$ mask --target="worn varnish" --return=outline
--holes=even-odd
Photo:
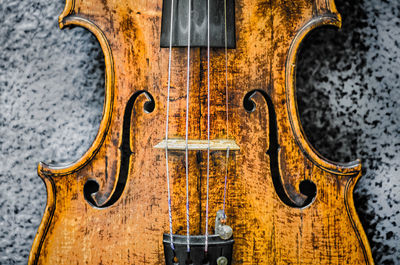
[[[370,248],[354,207],[353,189],[361,173],[361,163],[338,164],[322,158],[308,143],[302,130],[297,111],[295,92],[295,78],[296,56],[301,40],[314,28],[326,25],[341,26],[341,19],[332,0],[235,0],[236,26],[236,49],[228,50],[229,111],[230,119],[229,138],[235,140],[241,150],[232,151],[229,166],[227,212],[235,239],[233,264],[373,264]],[[153,147],[164,139],[168,58],[168,49],[160,48],[160,35],[162,0],[147,1],[67,0],[65,8],[59,19],[60,27],[75,25],[85,27],[96,36],[104,53],[106,66],[106,94],[103,116],[98,133],[92,145],[82,158],[67,167],[39,164],[38,173],[46,184],[48,196],[46,209],[29,257],[29,264],[164,264],[162,234],[168,231],[168,214],[164,151]],[[207,66],[206,49],[193,47],[191,59],[190,118],[189,139],[202,140],[207,139],[207,85],[206,76]],[[174,48],[172,52],[172,76],[170,126],[170,137],[181,138],[185,135],[186,48]],[[223,49],[211,49],[211,139],[223,139],[227,137],[225,122],[225,55]],[[190,198],[191,234],[204,234],[205,203],[206,151],[190,151]],[[184,152],[170,151],[170,165],[172,181],[174,232],[184,234],[186,229],[185,210],[185,183]],[[210,182],[210,220],[214,219],[217,210],[222,208],[225,166],[225,151],[212,151]],[[311,204],[298,188],[304,179],[315,184],[316,195]],[[96,180],[100,186],[90,205],[84,194],[84,187],[88,180]],[[213,232],[213,220],[209,229]]]

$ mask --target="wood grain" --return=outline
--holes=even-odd
[[[323,158],[307,142],[298,117],[295,94],[295,78],[296,56],[302,40],[314,28],[326,25],[340,26],[341,19],[332,0],[236,0],[236,32],[237,48],[228,51],[229,119],[229,136],[226,130],[225,109],[225,50],[211,49],[211,139],[234,139],[240,149],[231,153],[229,164],[227,211],[235,239],[233,264],[373,264],[370,248],[354,207],[353,189],[361,174],[361,164],[357,161],[347,164],[334,163]],[[106,67],[106,95],[103,115],[98,134],[89,150],[76,162],[67,166],[39,164],[38,173],[46,184],[48,195],[47,206],[30,254],[29,264],[164,264],[162,234],[168,231],[168,214],[164,151],[153,147],[164,139],[167,88],[168,50],[159,48],[162,0],[149,1],[67,0],[65,8],[59,19],[60,27],[75,25],[85,27],[96,36],[104,52]],[[189,139],[204,141],[207,137],[207,86],[206,77],[207,65],[206,50],[196,48],[191,50]],[[185,134],[186,49],[174,48],[172,52],[172,76],[170,122],[170,138],[182,138]],[[192,234],[204,234],[206,151],[190,151],[190,217]],[[276,118],[280,180],[289,199],[294,202],[303,198],[298,186],[305,178],[316,184],[317,195],[308,207],[292,207],[282,201],[274,186],[270,155],[266,154],[271,146],[271,112],[266,101],[269,97],[273,105]],[[174,233],[185,233],[185,176],[183,152],[171,151],[169,161],[172,180]],[[132,95],[138,95],[130,119],[130,144],[129,169],[123,193],[117,201],[109,206],[105,204],[118,187],[123,150],[119,150],[122,140],[125,108]],[[225,165],[225,151],[212,151],[211,156],[210,187],[210,220],[222,206]],[[100,189],[94,197],[97,206],[91,205],[84,197],[83,191],[87,180],[97,180]],[[252,90],[255,109],[248,112],[243,105],[244,97]],[[142,90],[154,97],[155,109],[149,113],[143,108],[148,100]],[[213,231],[213,220],[209,229]]]

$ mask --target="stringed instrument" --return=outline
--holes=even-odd
[[[66,166],[39,164],[38,173],[45,182],[48,194],[45,212],[30,253],[29,264],[226,264],[373,264],[370,248],[354,206],[353,189],[361,174],[360,161],[342,164],[329,161],[320,156],[307,141],[301,126],[296,105],[295,84],[296,58],[302,39],[315,28],[326,25],[340,27],[341,19],[332,0],[158,0],[150,1],[68,0],[58,22],[61,28],[74,25],[84,27],[95,35],[104,53],[106,74],[105,103],[99,131],[91,147],[78,161]]]

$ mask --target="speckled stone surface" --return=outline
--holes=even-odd
[[[59,31],[56,18],[63,9],[64,1],[36,0],[0,0],[0,214],[0,264],[26,264],[32,242],[41,219],[46,200],[45,186],[36,174],[36,162],[53,160],[59,162],[75,160],[81,156],[90,145],[96,134],[101,116],[104,92],[104,73],[102,56],[98,43],[90,33],[78,28]],[[327,158],[345,162],[359,157],[363,161],[364,175],[355,190],[356,206],[371,243],[374,258],[377,264],[400,264],[400,77],[400,2],[396,0],[375,0],[353,1],[335,0],[344,22],[342,31],[327,29],[315,32],[304,43],[299,62],[298,79],[298,99],[302,123],[310,142]]]

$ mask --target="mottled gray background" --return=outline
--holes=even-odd
[[[102,55],[98,44],[91,34],[81,28],[59,31],[56,18],[65,6],[63,0],[0,0],[0,264],[26,264],[31,244],[42,216],[46,200],[45,186],[36,174],[37,162],[41,160],[69,161],[77,159],[87,150],[97,131],[101,116],[104,92],[104,71]],[[333,160],[346,161],[361,157],[363,162],[364,176],[357,186],[355,192],[356,206],[371,243],[374,258],[377,264],[400,264],[400,173],[400,87],[400,0],[377,0],[351,1],[337,0],[338,9],[342,13],[344,23],[342,31],[330,29],[315,32],[305,43],[300,56],[298,78],[298,99],[302,122],[310,141],[325,156]]]

